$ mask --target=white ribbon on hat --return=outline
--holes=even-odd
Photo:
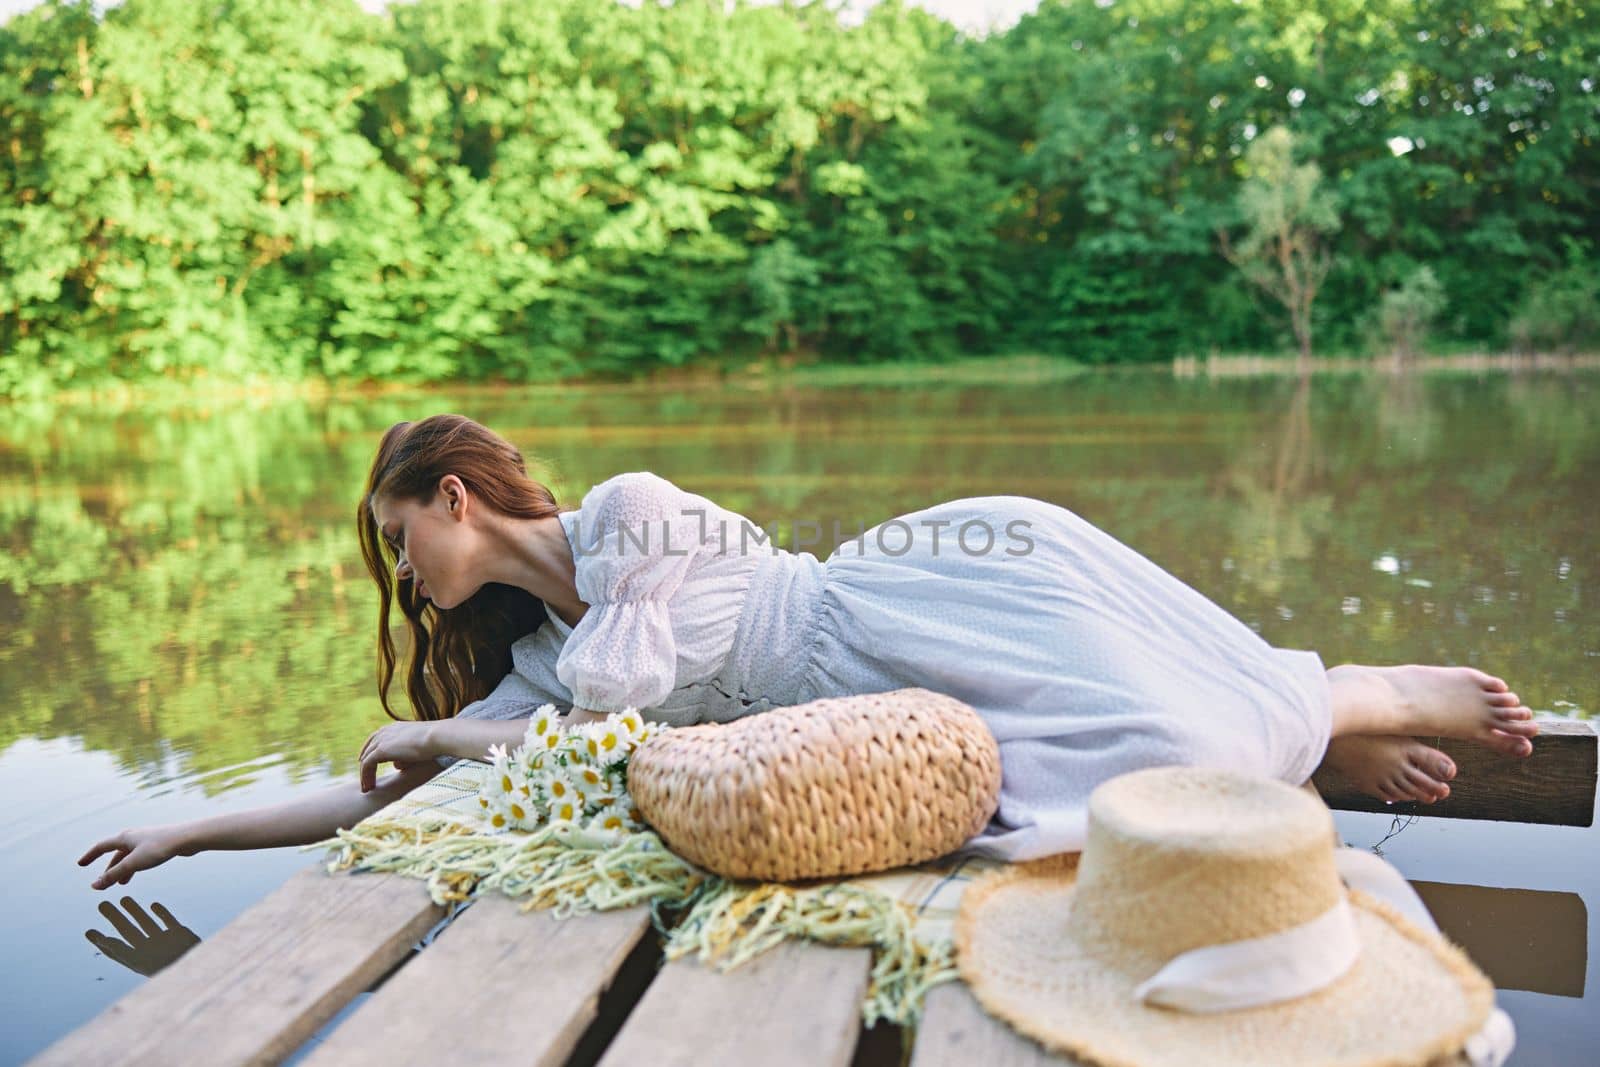
[[[1360,949],[1353,916],[1343,895],[1336,904],[1314,920],[1270,935],[1197,948],[1178,955],[1134,989],[1135,997],[1145,1003],[1197,1013],[1233,1011],[1301,997],[1327,986],[1355,965]]]
[[[1137,1001],[1197,1013],[1223,1012],[1265,1005],[1304,996],[1332,983],[1353,966],[1361,949],[1349,901],[1342,895],[1338,903],[1314,920],[1271,935],[1198,948],[1175,957],[1133,991]],[[1437,934],[1439,929],[1419,897],[1399,871],[1373,852],[1343,846],[1335,851],[1335,866],[1347,884],[1386,901],[1414,923]],[[1471,1067],[1502,1067],[1515,1045],[1515,1029],[1509,1016],[1496,1006],[1481,1030],[1468,1040],[1463,1051]]]

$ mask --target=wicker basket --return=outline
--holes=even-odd
[[[1001,776],[998,745],[977,713],[959,700],[924,689],[908,688],[883,693],[823,699],[753,715],[723,725],[707,724],[665,731],[636,751],[629,765],[629,789],[641,813],[673,851],[701,867],[729,878],[780,881],[858,874],[923,862],[950,852],[981,831],[997,807]]]

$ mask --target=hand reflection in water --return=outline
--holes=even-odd
[[[99,910],[123,939],[119,940],[94,929],[85,932],[86,939],[108,958],[141,975],[150,976],[169,965],[200,941],[193,931],[179,923],[168,909],[158,901],[150,906],[165,926],[159,926],[131,896],[124,896],[121,903],[127,913],[125,917],[109,900],[99,903]]]

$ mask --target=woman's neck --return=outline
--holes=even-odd
[[[540,519],[498,518],[491,536],[492,556],[486,563],[487,580],[520,588],[537,597],[571,626],[576,626],[589,606],[579,598],[575,583],[576,569],[571,546],[559,515]]]

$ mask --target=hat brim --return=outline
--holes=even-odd
[[[983,877],[963,892],[955,933],[959,971],[984,1009],[1050,1049],[1105,1067],[1191,1067],[1202,1064],[1271,1067],[1287,1064],[1338,1067],[1418,1067],[1458,1052],[1486,1021],[1494,1006],[1494,987],[1461,951],[1438,935],[1415,926],[1386,903],[1357,890],[1348,890],[1362,950],[1355,965],[1331,985],[1308,996],[1248,1009],[1206,1015],[1144,1004],[1135,999],[1133,989],[1161,965],[1103,946],[1092,949],[1073,940],[1065,922],[1075,889],[1078,853],[1024,863]]]

